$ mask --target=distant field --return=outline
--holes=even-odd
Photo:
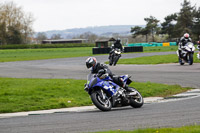
[[[76,57],[89,56],[96,56],[92,54],[92,48],[94,47],[77,47],[75,48],[53,48],[35,49],[23,49],[5,50],[0,50],[0,62],[16,61],[33,60],[49,59],[62,58]],[[176,51],[178,47],[174,46],[169,46],[171,47],[144,47],[144,52],[161,52],[172,51]]]

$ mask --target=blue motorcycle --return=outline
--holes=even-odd
[[[90,96],[93,103],[97,108],[103,111],[108,111],[112,109],[110,108],[116,107],[129,106],[129,105],[135,108],[140,108],[143,104],[143,98],[142,96],[135,88],[129,87],[130,92],[126,91],[126,90],[115,83],[113,81],[108,75],[109,74],[103,74],[99,76],[98,74],[90,74],[88,75],[87,84],[85,84],[85,91],[87,91]],[[127,75],[123,75],[125,76],[121,76],[121,78],[127,86],[132,82],[129,76]]]

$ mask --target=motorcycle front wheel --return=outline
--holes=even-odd
[[[188,61],[189,65],[192,65],[193,63],[193,55],[194,54],[190,53],[188,55]]]
[[[184,65],[184,63],[180,57],[178,58],[179,62],[180,65]]]
[[[139,91],[138,91],[134,88],[131,87],[132,91],[137,93],[135,94],[137,95],[131,96],[130,101],[130,105],[135,108],[140,108],[143,104],[144,103],[143,98]]]
[[[112,66],[113,62],[113,54],[109,59],[109,65]]]
[[[113,66],[114,64],[114,67],[117,63],[120,57],[119,55],[115,57],[114,60]]]
[[[101,91],[102,90],[100,90],[92,92],[91,97],[91,99],[93,103],[96,107],[102,111],[110,111],[112,106],[110,99],[103,93],[103,95]]]

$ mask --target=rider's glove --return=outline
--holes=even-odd
[[[106,70],[102,69],[100,69],[97,74],[98,77],[103,76],[101,75],[105,74]]]

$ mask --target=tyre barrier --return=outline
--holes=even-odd
[[[93,54],[106,54],[110,52],[111,50],[111,48],[107,47],[109,48],[93,48]]]
[[[124,51],[125,53],[128,52],[143,52],[143,46],[133,46],[131,47],[124,47]]]
[[[124,51],[125,53],[130,52],[143,52],[143,46],[134,46],[132,47],[124,47]],[[93,49],[93,54],[108,54],[111,50],[111,48],[107,47],[109,48],[100,48],[96,47],[94,48]]]

